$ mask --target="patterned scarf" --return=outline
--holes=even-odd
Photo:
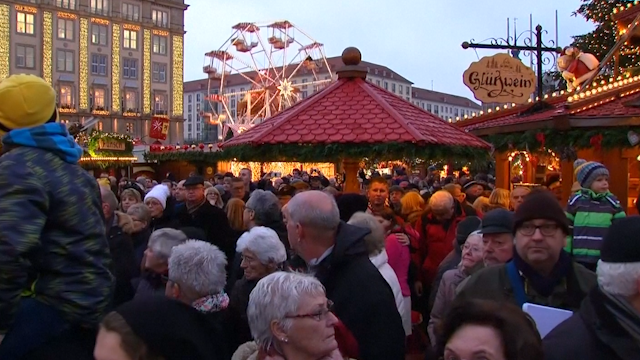
[[[47,123],[42,125],[30,128],[16,129],[12,130],[2,138],[2,144],[8,148],[18,147],[22,146],[43,149],[55,154],[64,161],[71,164],[76,164],[80,159],[83,153],[82,149],[69,134],[65,125],[60,123]]]
[[[223,291],[220,293],[212,295],[208,295],[197,300],[192,303],[192,307],[201,312],[206,313],[215,312],[223,310],[227,308],[229,304],[229,298],[227,294]]]

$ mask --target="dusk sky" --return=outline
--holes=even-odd
[[[324,45],[324,53],[328,57],[340,55],[344,47],[355,46],[361,49],[363,60],[387,66],[420,87],[435,90],[474,98],[462,81],[462,75],[472,61],[497,52],[489,50],[463,50],[460,44],[471,39],[481,41],[490,37],[506,37],[508,18],[517,18],[518,33],[529,29],[529,14],[533,15],[533,28],[539,23],[550,32],[545,39],[555,40],[555,10],[558,10],[559,22],[558,32],[559,46],[563,47],[570,44],[572,36],[590,31],[594,26],[580,17],[573,17],[571,13],[579,7],[581,0],[540,0],[536,1],[480,0],[443,1],[431,0],[403,0],[390,2],[383,0],[333,0],[317,1],[283,0],[250,0],[241,2],[202,0],[186,0],[190,6],[185,15],[185,81],[203,78],[204,52],[219,49],[232,34],[232,26],[240,22],[266,23],[279,20],[288,20],[311,37]],[[523,58],[524,64],[529,64],[529,58]],[[513,34],[513,21],[510,29]]]

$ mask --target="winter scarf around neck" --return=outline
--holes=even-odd
[[[229,298],[227,294],[223,291],[219,293],[212,295],[208,295],[197,300],[192,303],[192,307],[199,311],[204,313],[208,313],[215,312],[223,310],[227,308],[229,304]]]
[[[632,307],[630,303],[625,299],[619,296],[613,295],[601,290],[604,295],[604,302],[606,307],[614,316],[616,321],[625,329],[636,344],[640,345],[640,315],[636,309]]]
[[[2,138],[3,145],[9,148],[20,147],[29,147],[42,149],[53,153],[59,157],[64,161],[71,164],[76,164],[82,156],[83,150],[75,141],[73,137],[69,134],[65,124],[57,123],[47,123],[36,127],[19,129],[12,130]]]
[[[561,251],[560,257],[548,277],[541,274],[524,261],[514,249],[513,260],[517,268],[523,275],[529,283],[532,288],[541,296],[548,297],[552,294],[556,286],[566,280],[567,276],[572,272],[572,261],[569,255],[565,251]]]

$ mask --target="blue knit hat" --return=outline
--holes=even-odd
[[[605,176],[609,177],[609,172],[607,168],[602,164],[597,162],[589,162],[583,159],[579,159],[574,162],[574,174],[576,179],[580,184],[582,188],[589,189],[595,180],[600,176]]]

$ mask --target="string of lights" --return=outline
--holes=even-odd
[[[53,57],[53,44],[52,46],[53,39],[53,16],[52,12],[48,11],[44,11],[43,16],[43,47],[42,58],[43,78],[52,85],[53,83],[52,65]]]
[[[89,36],[88,38],[89,20],[86,18],[80,18],[80,34],[79,39],[80,43],[79,50],[80,59],[79,70],[79,108],[85,110],[89,108],[88,101],[88,74],[89,70],[88,63],[88,54]]]
[[[183,37],[179,35],[173,35],[172,40],[173,59],[172,70],[172,96],[173,94],[172,103],[172,115],[174,116],[183,117]]]
[[[0,79],[9,76],[10,52],[10,8],[8,5],[0,4]]]
[[[146,115],[151,113],[151,56],[151,31],[148,29],[144,29],[143,34],[143,90],[142,94],[143,102],[143,111]]]
[[[121,109],[120,92],[120,42],[121,32],[119,24],[113,23],[112,26],[112,73],[112,102],[111,107],[114,112],[120,112]]]

